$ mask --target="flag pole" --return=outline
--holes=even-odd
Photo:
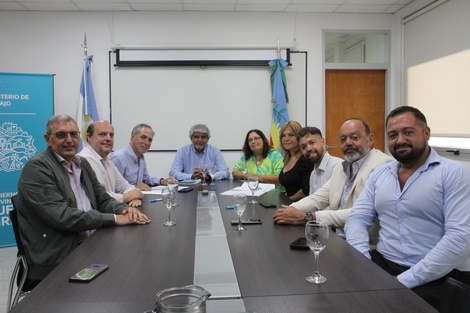
[[[83,78],[84,82],[84,115],[85,117],[89,117],[88,108],[88,96],[87,85],[88,87],[87,80],[87,76],[89,75],[86,75],[87,68],[86,64],[88,63],[86,62],[84,62],[84,66],[83,70],[84,76]],[[88,47],[86,33],[85,31],[84,36],[84,42],[82,46],[84,50],[84,60],[86,60],[87,56],[87,51]]]
[[[84,44],[83,42],[82,46],[84,49],[84,55],[86,59],[87,56],[87,50],[88,46],[87,42],[86,31],[84,34]]]
[[[280,59],[281,59],[281,55],[282,49],[281,51],[279,39],[277,39],[277,49],[275,51],[277,55],[277,58]]]

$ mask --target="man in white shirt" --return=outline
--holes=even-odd
[[[109,195],[118,201],[127,203],[131,206],[136,207],[141,206],[142,202],[142,192],[137,188],[127,182],[113,163],[108,157],[114,146],[114,127],[107,121],[98,121],[89,125],[87,132],[87,144],[78,155],[87,159],[92,167],[99,181],[105,188]]]
[[[373,170],[379,165],[393,160],[393,158],[374,148],[373,135],[368,125],[364,120],[357,118],[351,118],[342,124],[339,134],[342,152],[345,159],[341,166],[335,167],[331,177],[323,186],[314,193],[288,206],[283,206],[273,215],[274,222],[281,224],[302,224],[307,221],[316,219],[325,221],[330,226],[335,227],[339,236],[345,238],[343,228],[350,213],[354,203],[363,189],[366,181]],[[372,246],[376,243],[378,235],[378,224],[370,232]],[[324,209],[329,206],[329,210]]]

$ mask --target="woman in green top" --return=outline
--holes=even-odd
[[[243,155],[234,167],[232,174],[235,179],[245,179],[251,176],[258,176],[259,182],[268,183],[279,183],[279,173],[281,172],[284,165],[282,154],[276,150],[270,147],[268,140],[262,131],[257,129],[253,129],[248,132],[242,149]]]

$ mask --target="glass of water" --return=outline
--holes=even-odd
[[[305,230],[305,234],[309,248],[314,252],[315,262],[314,273],[310,276],[306,278],[307,281],[314,284],[321,284],[326,282],[327,278],[321,275],[318,269],[319,255],[321,251],[325,248],[329,238],[329,227],[324,221],[320,221],[314,220],[306,223]]]
[[[234,229],[238,231],[243,231],[247,228],[243,226],[241,222],[241,217],[243,214],[246,208],[247,202],[247,198],[245,194],[237,194],[233,195],[233,204],[236,212],[238,216],[239,223],[238,224]]]

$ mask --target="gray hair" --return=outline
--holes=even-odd
[[[66,122],[72,122],[77,126],[77,130],[79,128],[76,122],[72,117],[68,115],[63,114],[61,115],[55,115],[48,119],[46,126],[46,134],[50,135],[52,132],[52,127],[54,124]]]
[[[131,136],[134,135],[138,134],[141,130],[143,127],[148,128],[152,130],[152,134],[155,135],[155,133],[150,125],[143,123],[139,123],[141,124],[138,124],[132,129]]]
[[[208,138],[210,138],[211,137],[209,128],[204,124],[197,124],[192,126],[189,132],[189,137],[192,138],[193,134],[197,132],[207,134]]]

